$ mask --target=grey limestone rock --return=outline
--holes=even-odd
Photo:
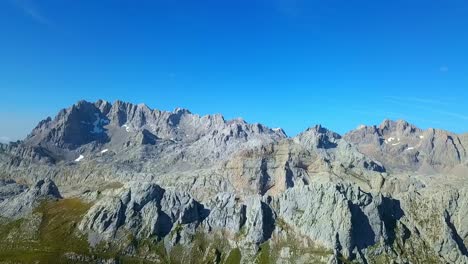
[[[35,185],[28,188],[11,181],[0,181],[0,216],[6,218],[17,219],[31,213],[34,208],[39,205],[41,201],[49,199],[60,199],[61,196],[55,183],[49,179],[45,179],[37,182]]]
[[[153,236],[164,237],[177,228],[178,225],[198,225],[204,218],[206,213],[202,205],[196,201],[186,193],[176,193],[162,189],[160,186],[150,183],[130,182],[122,188],[117,190],[105,197],[100,199],[88,212],[79,225],[79,229],[90,234],[94,241],[109,240],[115,238],[119,231],[129,232],[139,238],[145,238]]]

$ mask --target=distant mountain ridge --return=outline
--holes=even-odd
[[[343,137],[348,141],[357,145],[359,150],[364,154],[381,161],[389,168],[407,170],[421,170],[427,173],[431,170],[446,170],[467,162],[467,147],[462,135],[458,135],[444,130],[432,129],[422,130],[414,126],[403,120],[394,121],[386,120],[377,127],[373,126],[369,127],[367,126],[349,132]]]
[[[112,104],[101,99],[93,103],[81,100],[69,108],[61,110],[55,118],[47,118],[39,123],[20,145],[31,147],[31,152],[52,162],[63,160],[74,160],[78,156],[72,152],[84,147],[94,149],[104,145],[133,144],[154,145],[156,141],[177,142],[183,144],[193,144],[197,151],[203,151],[203,146],[217,153],[214,155],[224,155],[226,151],[236,151],[232,145],[241,143],[261,145],[288,138],[283,129],[271,129],[259,123],[249,124],[240,118],[227,121],[220,114],[201,116],[192,114],[189,110],[178,108],[171,112],[151,109],[143,104],[134,104],[118,101]],[[394,121],[385,120],[378,126],[362,126],[345,134],[343,139],[356,145],[361,152],[393,169],[405,169],[417,170],[446,169],[466,162],[468,137],[437,129],[428,129],[424,131],[403,120]],[[338,134],[321,127],[324,140],[319,141],[327,145],[330,132],[335,139],[342,137]],[[229,139],[234,144],[229,144]],[[294,138],[300,138],[300,134]]]
[[[361,126],[342,136],[319,125],[313,126],[293,137],[288,137],[282,129],[272,129],[259,123],[251,124],[241,119],[225,120],[220,114],[199,116],[185,109],[163,111],[120,101],[112,103],[100,100],[93,102],[81,101],[40,122],[24,140],[0,146],[0,240],[12,242],[0,245],[0,258],[16,263],[24,251],[39,263],[62,262],[107,263],[125,263],[129,259],[149,263],[388,263],[468,263],[468,180],[468,136],[435,129],[422,130],[402,120],[384,120],[379,126]]]

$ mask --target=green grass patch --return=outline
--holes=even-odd
[[[255,260],[255,263],[258,264],[267,264],[271,263],[270,258],[270,246],[268,241],[260,245],[260,250]]]
[[[229,253],[229,254],[224,262],[224,264],[240,264],[242,256],[240,251],[239,248],[233,248]]]
[[[26,221],[32,221],[29,219],[16,220],[0,227],[0,236],[4,242],[8,238],[9,243],[0,245],[0,259],[5,261],[25,263],[35,262],[40,263],[64,263],[66,260],[63,255],[66,252],[73,252],[77,254],[89,255],[89,247],[85,238],[79,237],[76,233],[76,226],[89,208],[89,205],[84,203],[78,199],[65,199],[56,201],[47,201],[40,205],[34,212],[36,216],[40,217],[41,221],[36,230],[29,230]],[[39,234],[35,240],[25,239],[22,233],[35,233]]]

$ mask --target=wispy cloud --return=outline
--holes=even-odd
[[[387,103],[396,104],[405,107],[422,110],[433,113],[447,116],[463,120],[468,120],[468,116],[462,113],[445,110],[444,109],[448,108],[453,102],[448,98],[437,100],[426,98],[403,97],[387,96],[383,98]]]
[[[468,120],[468,116],[466,115],[460,114],[458,113],[445,111],[435,110],[436,113],[438,113],[450,116],[461,119],[466,120]]]
[[[389,96],[385,96],[384,99],[388,100],[386,101],[391,101],[391,100],[399,102],[408,103],[428,104],[439,105],[449,105],[450,103],[446,101],[441,100],[437,100],[428,98],[420,97],[407,97]]]
[[[364,109],[349,109],[348,111],[364,116],[375,118],[377,118],[381,120],[388,119],[396,120],[401,119],[411,122],[416,122],[425,123],[433,125],[441,125],[444,123],[437,120],[432,119],[422,118],[419,116],[414,116],[416,115],[400,112],[391,111],[381,110],[383,111],[377,110],[371,111]]]
[[[33,20],[41,24],[47,25],[51,25],[51,23],[49,19],[43,15],[39,8],[37,4],[36,5],[37,1],[31,0],[11,0],[13,4],[24,12],[24,14],[28,16]]]

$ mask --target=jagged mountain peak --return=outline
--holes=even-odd
[[[337,142],[341,139],[340,135],[326,128],[319,124],[312,127],[310,127],[303,132],[297,135],[294,139],[302,144],[302,145],[307,146],[314,148],[325,148],[323,149],[333,148],[337,146]]]
[[[412,133],[418,132],[421,130],[420,129],[404,120],[401,119],[397,120],[392,120],[386,119],[378,127],[382,134],[394,132],[405,133],[407,134]]]
[[[243,146],[255,146],[276,141],[286,137],[283,131],[274,130],[258,123],[251,124],[240,118],[226,121],[223,116],[218,114],[201,116],[191,113],[188,109],[177,108],[173,111],[164,111],[149,108],[146,104],[134,104],[117,100],[112,104],[103,100],[92,102],[81,100],[69,107],[60,111],[54,119],[49,118],[40,122],[39,124],[23,142],[22,145],[37,149],[36,154],[52,153],[49,160],[77,160],[85,152],[95,151],[106,148],[116,151],[131,147],[135,148],[145,145],[157,145],[164,149],[167,144],[180,144],[185,145],[184,152],[197,152],[207,159],[211,156],[225,156]]]
[[[415,170],[422,169],[434,171],[446,170],[464,162],[467,156],[464,145],[458,135],[442,130],[430,128],[423,130],[404,120],[392,120],[386,119],[378,126],[366,126],[351,131],[345,134],[344,139],[356,145],[361,152],[385,164],[387,168],[395,170]]]
[[[182,108],[178,107],[176,108],[175,108],[173,112],[177,114],[191,114],[193,113],[189,110],[185,108]]]
[[[341,138],[341,136],[337,133],[332,131],[325,127],[320,124],[315,124],[317,125],[308,128],[302,133],[308,134],[306,133],[323,134],[327,134],[332,135],[332,136],[337,138]]]

